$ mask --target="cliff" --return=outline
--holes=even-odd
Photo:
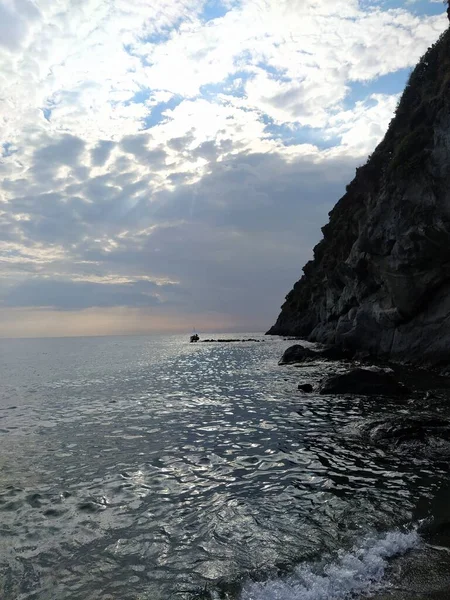
[[[450,30],[447,30],[422,58],[412,73],[384,139],[370,157],[366,165],[358,169],[345,194],[330,213],[329,223],[322,228],[323,240],[314,248],[314,259],[306,264],[303,276],[288,295],[276,323],[268,333],[297,336],[350,349],[367,351],[374,355],[397,361],[429,365],[450,364]]]

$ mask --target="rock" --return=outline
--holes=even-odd
[[[306,383],[304,384],[299,384],[298,386],[298,390],[306,393],[310,393],[313,392],[313,386],[310,384]]]
[[[316,353],[309,349],[299,344],[297,344],[288,348],[284,353],[280,361],[279,360],[279,365],[298,363],[304,362],[305,360],[312,359],[316,357]]]
[[[86,512],[93,513],[105,510],[109,503],[107,499],[103,496],[99,498],[90,497],[78,505],[79,510]]]
[[[38,508],[41,507],[44,501],[42,495],[38,493],[35,493],[30,495],[26,498],[29,505],[34,508]]]
[[[372,154],[366,165],[359,167],[345,194],[330,213],[329,223],[323,227],[323,238],[314,250],[314,259],[305,265],[303,276],[288,294],[276,323],[268,333],[286,336],[299,336],[310,341],[333,345],[389,360],[442,369],[450,367],[450,110],[450,27],[421,59],[412,74],[385,137]]]
[[[419,415],[394,417],[388,420],[376,420],[366,425],[363,429],[363,434],[367,436],[372,443],[388,446],[397,446],[405,444],[419,444],[433,445],[437,448],[442,442],[450,442],[450,420],[444,418],[438,415],[428,414],[421,414]],[[450,445],[445,445],[446,450],[450,451]]]
[[[427,503],[429,508],[429,514],[434,515],[432,520],[427,519],[423,521],[419,530],[422,536],[429,542],[450,548],[450,491],[448,483],[443,483],[435,493],[433,499]]]
[[[364,362],[370,359],[371,357],[371,355],[369,351],[365,350],[360,350],[354,353],[354,360]]]
[[[47,517],[58,517],[63,515],[65,511],[59,510],[61,509],[50,508],[46,510],[45,510],[43,514]]]
[[[354,357],[354,353],[352,350],[341,348],[337,346],[331,346],[317,352],[318,358],[330,360],[334,361],[345,360],[352,360]]]
[[[374,395],[397,396],[401,396],[410,392],[404,385],[400,383],[390,374],[380,370],[365,369],[359,368],[340,375],[333,376],[327,379],[321,388],[320,395],[343,394]]]
[[[288,348],[284,353],[279,363],[281,365],[307,362],[315,360],[330,360],[334,361],[343,360],[350,360],[353,356],[353,352],[349,350],[345,350],[336,346],[332,346],[324,349],[316,350],[312,350],[304,346],[298,344]]]

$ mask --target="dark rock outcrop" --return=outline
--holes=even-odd
[[[290,347],[285,351],[282,357],[279,362],[280,365],[292,364],[304,362],[304,361],[313,359],[317,356],[315,352],[299,344]]]
[[[325,381],[320,390],[320,395],[343,394],[373,395],[394,396],[402,396],[410,392],[409,390],[395,379],[392,375],[381,370],[374,370],[358,368],[343,374],[332,376]]]
[[[368,423],[363,426],[361,433],[369,442],[382,447],[401,450],[401,452],[417,452],[430,455],[450,456],[450,420],[438,415],[425,413],[412,416],[394,416],[382,420],[378,419]]]
[[[333,361],[342,361],[351,360],[355,357],[355,353],[351,350],[341,348],[337,346],[332,346],[321,350],[317,352],[318,357],[322,359]]]
[[[450,367],[450,30],[447,30],[422,58],[413,72],[385,137],[363,167],[359,168],[346,193],[331,212],[329,223],[322,228],[324,238],[314,249],[314,259],[304,266],[304,275],[288,295],[277,322],[268,333],[297,336],[395,361],[432,366]]]
[[[312,350],[300,344],[296,344],[296,345],[289,347],[284,353],[279,362],[280,365],[310,362],[316,360],[329,360],[333,361],[344,360],[350,360],[353,356],[353,352],[342,349],[338,347],[333,347],[317,350]]]
[[[306,393],[312,393],[313,391],[313,387],[311,384],[305,383],[303,384],[299,384],[298,386],[298,390],[303,392]]]
[[[368,433],[372,442],[382,442],[393,441],[398,444],[407,441],[424,441],[430,437],[434,437],[450,441],[450,421],[438,415],[418,415],[416,416],[404,416],[393,418],[392,420],[372,423]]]

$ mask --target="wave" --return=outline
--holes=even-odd
[[[303,565],[297,568],[292,575],[286,578],[271,580],[261,583],[252,582],[245,585],[241,593],[240,600],[341,600],[353,597],[356,593],[366,592],[380,585],[384,577],[389,558],[403,554],[420,545],[420,535],[415,531],[407,532],[393,531],[381,537],[368,537],[359,546],[355,546],[351,551],[340,555],[337,560],[324,566],[320,564]]]

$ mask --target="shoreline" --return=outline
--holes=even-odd
[[[412,549],[405,554],[388,559],[388,566],[381,582],[379,590],[360,592],[359,600],[449,600],[450,596],[450,479],[448,475],[442,487],[432,498],[428,506],[422,505],[418,499],[414,518],[415,522],[422,522],[419,532],[421,542],[418,548]],[[398,381],[406,383],[410,389],[406,402],[401,402],[399,406],[406,422],[410,418],[434,414],[438,417],[445,415],[450,418],[450,406],[448,400],[450,389],[450,377],[429,368],[419,368],[366,356],[362,359],[324,359],[330,365],[324,372],[335,373],[337,365],[342,366],[345,373],[360,368],[380,367],[392,371]],[[287,338],[283,336],[285,340],[300,344],[304,343],[307,350],[319,349],[317,357],[311,357],[308,353],[296,363],[279,363],[281,368],[298,368],[299,379],[306,382],[313,375],[314,365],[325,365],[321,352],[326,346],[297,338]],[[356,394],[355,400],[367,402],[368,412],[365,418],[368,422],[377,412],[371,403],[370,396],[363,397]],[[413,438],[405,443],[414,445],[415,451],[427,452],[427,438],[421,439],[420,435],[417,440]],[[439,462],[447,462],[449,448],[438,448],[434,459]],[[395,450],[403,451],[402,445],[405,441],[400,438],[401,442],[399,446],[394,445]],[[380,444],[379,448],[388,451],[389,446]],[[396,417],[386,414],[386,422]],[[377,445],[375,440],[368,442]]]

